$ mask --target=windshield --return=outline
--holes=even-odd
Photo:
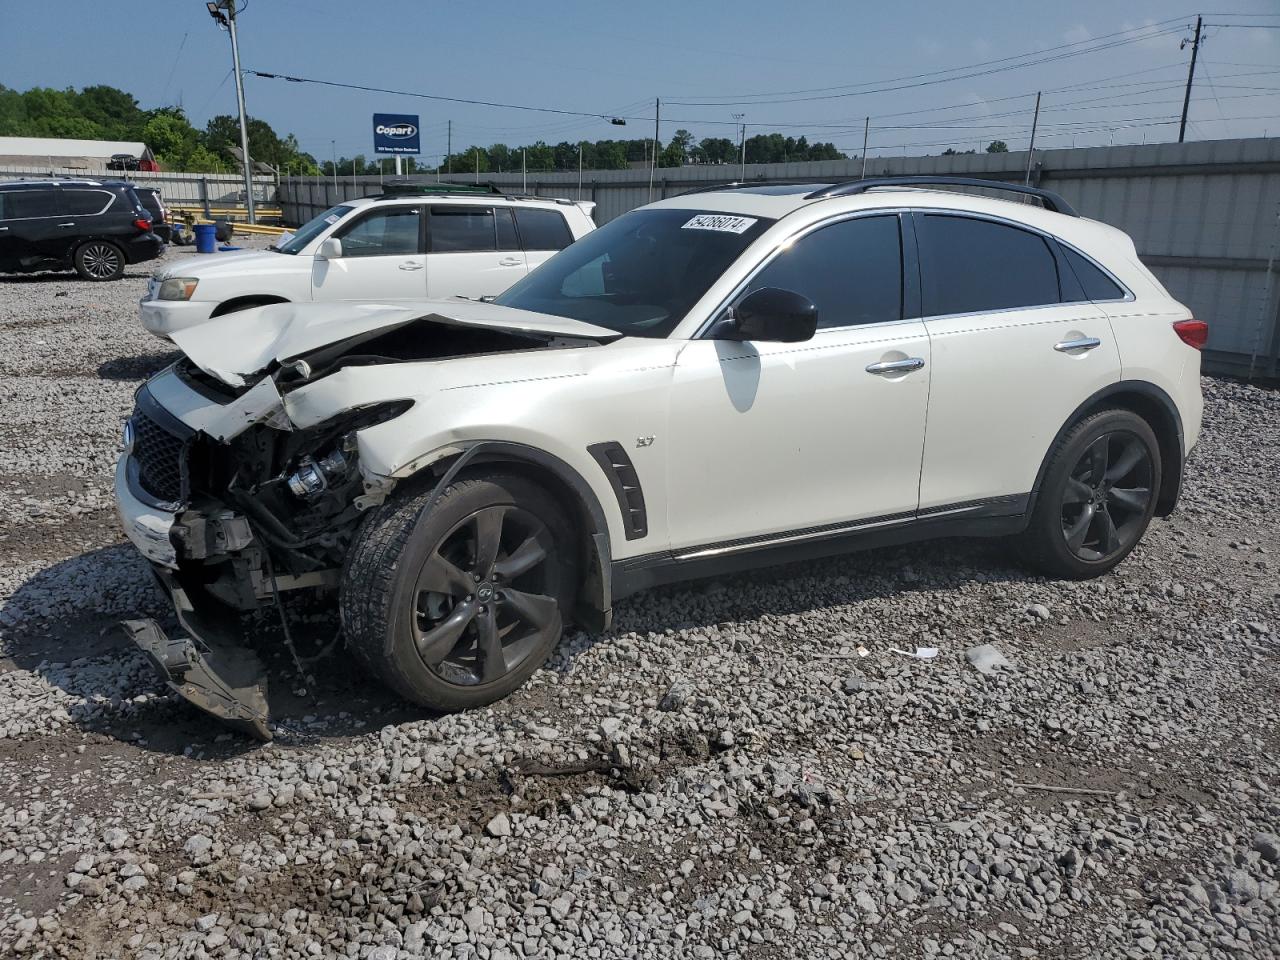
[[[329,209],[302,226],[286,241],[279,245],[272,245],[269,249],[278,252],[296,255],[319,235],[351,212],[354,208],[348,205],[338,205]]]
[[[580,320],[632,336],[663,338],[670,334],[710,286],[774,220],[684,209],[641,209],[618,218],[578,240],[495,299],[500,305]]]

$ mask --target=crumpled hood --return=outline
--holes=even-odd
[[[172,334],[173,341],[197,366],[231,386],[244,386],[246,377],[264,369],[274,361],[284,361],[349,338],[418,321],[436,321],[458,325],[604,341],[619,338],[618,332],[579,321],[459,298],[382,303],[353,302],[272,304],[226,315]]]

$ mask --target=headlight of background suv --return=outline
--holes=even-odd
[[[198,283],[197,278],[172,278],[162,281],[159,289],[158,298],[164,300],[170,300],[185,301],[190,299],[194,293]]]

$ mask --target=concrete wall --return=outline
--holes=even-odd
[[[1140,254],[1173,295],[1213,326],[1205,368],[1228,373],[1280,376],[1280,281],[1280,138],[1252,139],[1036,151],[1033,181],[1062,194],[1083,215],[1115,225],[1132,236]],[[520,174],[481,174],[505,191],[594,200],[599,225],[651,200],[740,177],[737,165],[658,169],[651,190],[648,170],[586,171],[580,189],[578,173],[530,173],[526,186]],[[926,174],[965,176],[1021,182],[1026,171],[1026,152],[953,156],[869,158],[867,176]],[[300,223],[339,201],[378,193],[379,177],[339,179],[294,178],[280,185],[286,223]],[[746,166],[747,180],[841,180],[858,178],[863,168],[860,159]],[[445,180],[468,184],[474,177],[455,174]]]

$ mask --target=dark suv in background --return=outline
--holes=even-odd
[[[67,180],[0,182],[0,272],[24,272],[73,268],[85,279],[97,282],[121,278],[127,265],[154,259],[162,253],[165,242],[152,230],[152,219],[130,183],[117,181]]]
[[[170,219],[168,210],[163,201],[160,188],[134,184],[133,188],[142,205],[151,216],[153,232],[166,244],[172,242],[172,223]]]

